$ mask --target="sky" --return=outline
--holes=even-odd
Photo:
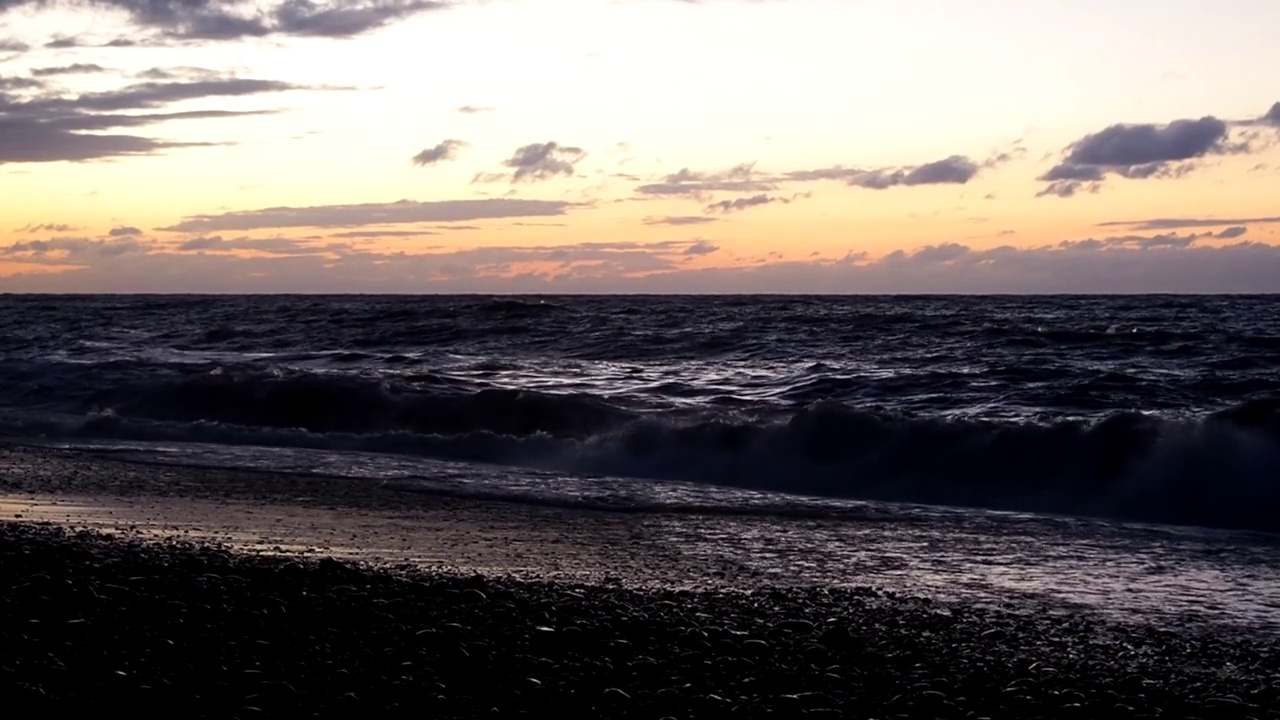
[[[1275,0],[348,0],[0,0],[0,292],[805,293],[1280,292],[1280,22]]]

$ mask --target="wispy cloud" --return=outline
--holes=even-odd
[[[396,202],[298,207],[280,207],[189,217],[174,225],[160,229],[165,231],[201,233],[296,227],[351,227],[432,222],[463,222],[482,219],[559,216],[578,206],[570,202],[503,198],[498,199],[456,200],[425,202],[404,200]]]
[[[456,108],[456,112],[464,114],[480,114],[494,112],[496,108],[488,106],[464,105]]]
[[[44,87],[44,83],[37,79],[25,77],[0,76],[0,93],[7,91],[36,89]],[[3,102],[3,98],[0,98],[0,102]]]
[[[1120,220],[1098,223],[1096,227],[1123,227],[1138,231],[1154,231],[1206,227],[1216,227],[1240,225],[1252,225],[1275,224],[1280,223],[1280,216],[1263,217],[1199,218],[1195,217],[1179,218],[1154,218],[1135,220]]]
[[[652,216],[644,218],[642,221],[645,225],[656,226],[681,226],[698,225],[717,222],[718,218],[701,215],[693,216]]]
[[[421,236],[440,235],[440,231],[434,230],[362,230],[358,231],[346,231],[328,234],[332,238],[355,239],[408,238]]]
[[[233,117],[259,114],[272,111],[236,111],[214,110],[174,112],[151,112],[180,101],[210,98],[243,97],[299,90],[305,87],[281,81],[246,78],[226,78],[185,81],[140,83],[113,90],[88,93],[67,97],[45,95],[21,101],[0,93],[0,163],[78,161],[132,155],[151,154],[174,148],[206,145],[211,143],[170,141],[129,134],[105,134],[106,130],[151,125],[167,121]]]
[[[330,253],[336,250],[347,250],[349,246],[340,244],[336,245],[322,246],[300,239],[279,237],[271,238],[258,238],[246,237],[226,238],[216,235],[191,238],[179,244],[176,249],[181,251],[200,252],[221,252],[250,251],[278,255],[314,255]]]
[[[832,181],[842,182],[848,186],[876,190],[883,190],[900,186],[967,184],[985,168],[996,167],[1024,153],[1021,147],[995,155],[983,163],[958,155],[918,165],[871,168],[848,167],[841,165],[771,174],[758,170],[754,163],[743,163],[724,171],[704,172],[684,168],[667,176],[660,181],[641,184],[635,191],[643,196],[683,196],[708,202],[714,193],[748,194],[752,197],[718,201],[707,207],[722,211],[732,211],[767,203],[763,199],[783,185]],[[770,202],[788,202],[792,199],[774,197]]]
[[[641,195],[660,196],[685,196],[700,199],[706,199],[710,193],[719,192],[744,193],[749,192],[759,193],[773,191],[776,187],[775,181],[756,171],[753,163],[742,163],[727,170],[714,172],[705,172],[695,171],[685,168],[666,176],[661,182],[644,184],[635,189]]]
[[[58,223],[46,223],[44,224],[29,224],[17,230],[18,232],[35,233],[51,232],[58,233],[74,232],[80,228],[68,224]]]
[[[30,71],[33,76],[38,77],[43,77],[76,74],[88,74],[105,72],[108,70],[101,65],[90,63],[74,63],[69,65],[32,68]]]
[[[965,156],[955,155],[940,160],[913,166],[887,167],[868,169],[837,166],[810,170],[794,171],[784,174],[786,180],[798,182],[826,181],[841,181],[850,186],[876,190],[882,190],[900,186],[909,186],[947,184],[966,184],[982,170],[981,164]]]
[[[761,194],[729,200],[724,200],[707,205],[704,210],[709,213],[729,213],[738,212],[748,209],[777,203],[788,204],[792,202],[794,198],[788,198]]]

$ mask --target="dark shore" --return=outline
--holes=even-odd
[[[636,591],[596,586],[436,576],[362,568],[327,560],[251,556],[190,543],[127,540],[39,525],[4,523],[0,528],[0,680],[7,701],[50,710],[123,708],[133,712],[166,708],[201,717],[394,715],[451,718],[534,716],[678,718],[755,717],[1102,717],[1256,718],[1280,716],[1280,657],[1275,639],[1212,636],[1100,624],[1077,618],[950,607],[868,591],[790,590],[743,592]]]
[[[868,588],[772,587],[673,550],[643,515],[562,510],[379,491],[375,484],[312,477],[138,465],[82,454],[0,447],[0,495],[46,513],[37,517],[11,504],[0,527],[0,698],[27,711],[173,711],[189,717],[481,717],[718,718],[722,717],[973,718],[1101,717],[1280,718],[1280,635],[1210,625],[1119,622],[1092,613],[1048,612],[1012,600],[1008,609],[926,599]],[[381,539],[379,554],[347,553],[365,564],[324,558]]]

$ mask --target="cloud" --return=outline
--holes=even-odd
[[[69,65],[35,68],[30,69],[31,74],[36,77],[41,77],[74,74],[102,73],[108,70],[100,65],[89,63],[74,63]]]
[[[717,222],[719,218],[704,216],[652,216],[644,218],[642,221],[645,225],[656,226],[680,226],[697,225]]]
[[[698,172],[685,168],[666,176],[661,182],[642,185],[635,189],[639,194],[657,196],[685,196],[702,199],[714,192],[757,193],[773,191],[776,187],[776,182],[755,171],[754,163],[743,163],[727,170],[718,172]]]
[[[443,161],[456,159],[457,150],[469,146],[465,141],[454,139],[447,139],[431,148],[424,149],[412,158],[413,164],[420,166],[431,165]]]
[[[1269,217],[1231,218],[1157,218],[1138,220],[1130,220],[1110,221],[1098,223],[1096,227],[1124,227],[1139,231],[1152,231],[1204,227],[1216,227],[1232,225],[1255,225],[1280,223],[1280,215]]]
[[[157,32],[164,38],[187,40],[229,40],[275,36],[346,38],[357,36],[418,14],[448,7],[448,3],[428,0],[276,0],[266,3],[237,0],[61,0],[60,4],[87,8],[110,7],[125,13],[136,26]],[[0,12],[23,6],[44,6],[52,4],[46,0],[0,0]]]
[[[691,268],[689,258],[714,254],[714,243],[699,239],[652,243],[614,242],[551,246],[479,247],[416,253],[337,244],[308,246],[299,241],[278,238],[279,248],[298,247],[296,254],[180,250],[168,243],[141,243],[135,251],[118,252],[90,239],[64,240],[60,252],[75,251],[78,269],[54,275],[4,277],[6,290],[60,292],[452,292],[807,293],[1251,293],[1280,291],[1280,247],[1261,243],[1203,244],[1135,236],[1113,239],[1079,240],[1032,248],[999,247],[980,249],[953,242],[897,251],[876,259],[861,251],[835,257],[812,256],[801,262],[766,257],[748,267],[731,265],[734,255],[718,266]],[[211,243],[223,246],[264,242],[240,239]],[[13,257],[13,248],[0,248],[0,256]],[[17,254],[29,257],[32,247]]]
[[[105,130],[148,125],[174,120],[233,117],[258,114],[271,111],[235,111],[213,110],[164,113],[139,111],[158,110],[171,103],[208,98],[241,97],[303,89],[299,86],[279,81],[245,78],[225,78],[170,82],[149,82],[130,85],[115,90],[94,92],[69,97],[42,96],[22,101],[0,94],[0,163],[78,161],[121,156],[151,154],[173,148],[209,145],[201,142],[175,142],[128,134],[103,134]]]
[[[13,90],[22,90],[42,88],[45,84],[39,80],[23,77],[12,77],[0,76],[0,93]],[[3,102],[3,98],[0,98],[0,102]]]
[[[1275,102],[1261,120],[1265,124],[1280,128],[1280,102]]]
[[[404,200],[396,202],[300,207],[280,207],[189,217],[171,227],[159,228],[166,231],[199,233],[294,227],[346,227],[431,222],[460,222],[482,219],[559,216],[578,205],[568,202],[504,198],[499,199],[457,200],[426,202]]]
[[[718,212],[723,213],[737,212],[751,208],[777,203],[788,204],[792,202],[792,198],[786,198],[762,194],[730,200],[725,200],[709,204],[704,208],[705,212],[710,213]]]
[[[518,148],[511,157],[501,164],[514,170],[509,176],[512,182],[547,180],[559,176],[573,176],[575,164],[586,156],[586,152],[580,148],[562,145],[554,141],[530,144]],[[507,178],[502,174],[483,174],[477,178],[482,181],[493,181]]]
[[[478,114],[494,112],[497,108],[487,106],[464,105],[456,108],[456,112],[464,114]]]
[[[1212,115],[1196,119],[1180,119],[1167,124],[1116,124],[1077,140],[1065,149],[1063,159],[1038,179],[1048,184],[1037,194],[1070,197],[1084,190],[1095,192],[1109,174],[1134,179],[1177,177],[1194,170],[1196,161],[1210,156],[1249,152],[1256,148],[1249,138],[1231,141],[1231,124]]]
[[[222,77],[225,73],[206,68],[187,66],[165,68],[155,67],[138,73],[134,76],[141,79],[156,80],[207,80]]]
[[[110,230],[108,234],[109,237],[118,237],[137,236],[142,235],[142,231],[136,227],[126,226],[119,226]]]
[[[1119,248],[1153,250],[1163,248],[1187,248],[1200,238],[1211,237],[1213,233],[1208,233],[1180,235],[1174,233],[1149,236],[1130,235],[1060,242],[1057,247],[1063,250],[1080,249]]]
[[[261,238],[241,237],[227,239],[217,235],[192,238],[181,243],[176,248],[181,251],[210,252],[253,251],[278,255],[301,255],[324,254],[335,250],[350,248],[345,244],[319,246],[299,239],[278,237],[274,238]]]
[[[1215,237],[1221,239],[1231,239],[1238,238],[1248,233],[1248,228],[1245,226],[1233,226],[1224,229],[1216,234]]]
[[[425,230],[364,230],[360,231],[347,231],[329,234],[332,238],[362,239],[395,238],[414,237],[432,235],[439,235],[439,231]]]
[[[785,179],[798,182],[827,181],[841,181],[851,186],[868,189],[881,190],[899,186],[913,186],[939,184],[966,184],[979,173],[983,166],[966,156],[954,155],[943,159],[919,165],[869,169],[853,168],[841,166],[789,172],[784,175]],[[988,161],[986,166],[991,167],[1013,158],[1011,153]]]
[[[59,223],[50,223],[46,224],[29,224],[17,230],[20,232],[34,233],[49,232],[55,232],[59,233],[72,232],[79,229],[75,226]]]
[[[682,254],[689,256],[699,256],[711,254],[717,252],[720,248],[716,245],[708,241],[699,239],[687,247]]]
[[[30,50],[30,46],[23,42],[12,39],[0,39],[0,53],[23,53]],[[4,7],[0,4],[0,8]]]
[[[55,253],[72,259],[86,257],[112,257],[145,251],[147,245],[134,237],[103,239],[94,239],[78,237],[60,237],[51,239],[19,241],[0,249],[0,257],[25,257],[33,259],[43,259]]]
[[[838,181],[850,186],[878,190],[901,186],[910,186],[969,183],[984,167],[993,167],[1008,161],[1020,153],[1016,149],[996,156],[982,164],[967,157],[958,155],[919,165],[875,168],[862,168],[839,166],[793,171],[772,175],[757,171],[753,163],[744,163],[722,172],[696,172],[685,168],[664,178],[661,182],[644,184],[637,188],[638,194],[654,196],[684,196],[707,201],[712,193],[722,192],[752,194],[757,197],[747,198],[755,204],[762,204],[758,197],[773,191],[783,184]],[[728,211],[750,207],[733,201],[721,201],[712,205],[716,208]]]

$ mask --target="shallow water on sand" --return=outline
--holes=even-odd
[[[682,566],[709,569],[714,584],[726,586],[873,586],[913,595],[1015,607],[1084,611],[1165,625],[1219,623],[1280,633],[1280,535],[1113,522],[1091,519],[889,503],[823,499],[682,483],[594,477],[368,454],[177,444],[120,444],[88,446],[121,458],[155,463],[285,470],[348,478],[352,483],[376,483],[377,492],[402,496],[406,510],[438,496],[502,500],[532,506],[607,512],[610,517],[625,517],[636,560],[629,572],[644,574],[644,557],[682,559]],[[390,537],[362,536],[363,552],[398,560],[412,557]],[[616,574],[605,554],[594,555],[583,539],[586,570],[599,575]],[[523,571],[551,570],[551,558],[529,557]],[[667,585],[677,580],[665,567],[650,573]]]

